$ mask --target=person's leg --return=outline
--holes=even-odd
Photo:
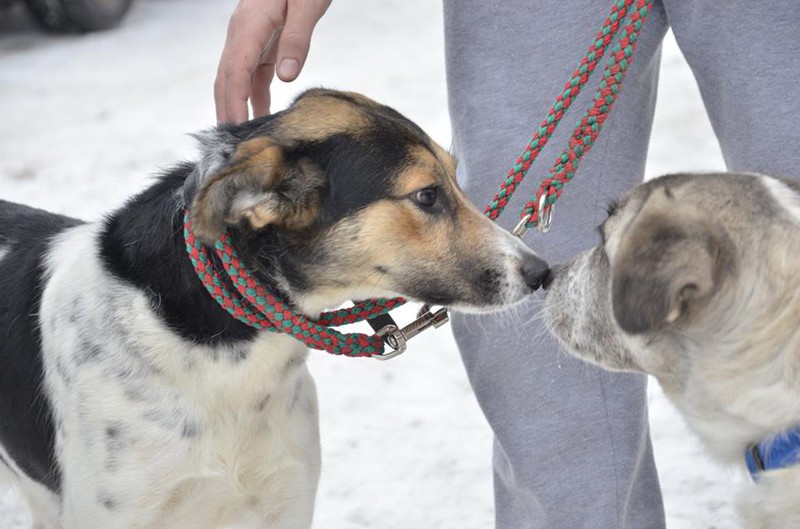
[[[497,527],[501,529],[545,528],[550,529],[657,529],[664,526],[664,513],[649,439],[644,376],[607,373],[567,356],[551,338],[538,317],[542,306],[534,300],[507,312],[486,316],[453,315],[453,329],[474,390],[495,435],[494,459]],[[445,0],[445,28],[450,112],[460,181],[479,208],[487,203],[585,52],[611,6],[611,1],[571,0],[560,2],[521,0],[497,2]],[[658,4],[651,13],[620,97],[593,150],[586,157],[575,180],[568,185],[556,207],[553,229],[547,235],[529,234],[526,240],[553,264],[595,244],[596,226],[604,219],[606,205],[642,180],[655,99],[661,42],[665,29],[664,15]],[[501,218],[500,223],[509,229],[517,223],[521,206],[547,172],[594,92],[591,82],[530,174],[529,180]]]
[[[665,9],[679,45],[693,70],[711,121],[718,138],[726,164],[730,170],[761,172],[777,176],[800,176],[800,146],[797,120],[800,116],[800,3],[796,0],[773,0],[762,2],[746,0],[728,0],[721,2],[702,0],[665,0]]]

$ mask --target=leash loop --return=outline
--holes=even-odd
[[[538,203],[537,212],[541,212],[538,216],[538,222],[532,223],[529,216],[523,215],[518,223],[511,233],[518,238],[522,238],[528,230],[528,225],[534,224],[540,233],[544,234],[548,232],[552,226],[555,204],[547,204],[547,194],[540,193]]]

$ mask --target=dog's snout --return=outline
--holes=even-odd
[[[543,286],[547,281],[550,274],[550,268],[547,262],[536,256],[531,256],[526,259],[523,264],[522,271],[526,284],[532,289],[535,290]]]

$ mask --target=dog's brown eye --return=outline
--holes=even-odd
[[[420,205],[424,207],[431,207],[435,205],[437,201],[438,193],[438,189],[434,187],[428,187],[430,188],[425,188],[416,192],[414,199]]]

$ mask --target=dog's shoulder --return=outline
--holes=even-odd
[[[58,489],[58,477],[54,459],[53,444],[54,435],[51,408],[42,388],[43,368],[40,341],[39,305],[45,281],[44,261],[51,239],[66,229],[79,225],[81,221],[30,207],[0,200],[0,318],[0,433],[0,439],[5,451],[19,469],[51,489]]]

